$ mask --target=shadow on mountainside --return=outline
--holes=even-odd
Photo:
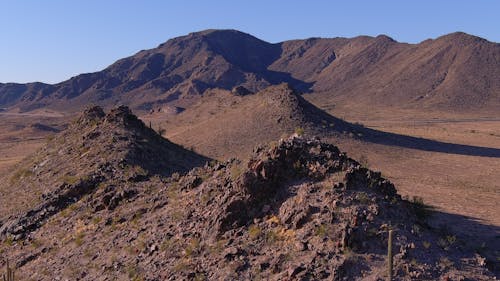
[[[362,125],[350,123],[339,118],[333,116],[323,111],[326,114],[321,117],[335,123],[334,131],[347,132],[355,133],[355,137],[363,141],[390,146],[395,146],[412,149],[435,152],[463,155],[485,157],[500,158],[500,148],[485,147],[479,146],[451,143],[423,138],[381,131],[365,127]]]
[[[392,146],[396,146],[413,149],[443,153],[464,155],[486,157],[500,158],[500,149],[487,147],[451,143],[417,137],[410,136],[386,132],[376,130],[368,128],[363,128],[355,125],[359,131],[363,131],[365,133],[362,139],[369,142]]]
[[[482,262],[489,269],[499,278],[500,276],[500,260],[497,259],[500,254],[500,227],[493,225],[484,223],[480,220],[476,218],[433,210],[430,215],[427,221],[431,228],[435,229],[441,236],[440,247],[445,247],[449,246],[459,248],[472,255],[464,258],[472,258],[481,264]],[[476,253],[476,256],[471,256]]]

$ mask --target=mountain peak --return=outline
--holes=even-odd
[[[464,44],[479,43],[483,42],[484,43],[489,42],[489,41],[483,38],[466,33],[464,32],[459,31],[455,32],[438,37],[436,40],[449,41],[453,42],[454,43]]]
[[[443,109],[472,110],[498,107],[498,63],[499,45],[462,32],[453,33],[417,44],[402,44],[385,35],[370,37],[296,40],[273,44],[266,42],[246,33],[232,29],[208,29],[171,39],[156,48],[140,52],[130,57],[122,59],[100,72],[81,75],[55,85],[35,84],[0,84],[0,108],[19,108],[22,112],[44,107],[57,110],[77,112],[90,103],[109,106],[121,103],[137,108],[148,110],[153,106],[162,106],[167,103],[173,106],[189,107],[207,90],[216,88],[230,90],[240,84],[252,92],[257,92],[271,85],[287,82],[303,92],[316,92],[329,100],[344,96],[370,107],[373,103],[415,107],[424,106]],[[451,52],[439,53],[450,46],[455,47],[456,58],[463,58],[452,63]],[[419,81],[409,81],[404,77],[424,77]],[[465,73],[473,73],[470,80],[463,79]],[[475,47],[482,47],[481,51],[476,53]],[[429,44],[437,44],[429,50]],[[474,48],[461,48],[468,45]]]

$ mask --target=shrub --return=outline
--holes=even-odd
[[[62,181],[67,184],[69,185],[73,185],[77,183],[79,179],[78,177],[69,175],[64,175],[66,176],[61,177],[61,181]]]
[[[257,239],[261,235],[262,231],[260,227],[256,225],[251,225],[248,229],[248,233],[250,238],[253,240]]]
[[[369,162],[367,156],[364,154],[362,154],[359,159],[359,162],[361,166],[368,169],[370,165],[369,166]]]
[[[305,131],[304,130],[302,127],[298,127],[296,128],[295,129],[295,133],[299,136],[300,136],[304,135]]]
[[[367,193],[363,192],[358,192],[356,196],[356,200],[362,204],[368,204],[370,202],[370,198]]]
[[[230,171],[231,173],[231,180],[234,181],[242,174],[242,169],[237,164],[233,164]]]
[[[158,133],[160,136],[164,136],[165,132],[166,134],[166,129],[159,127],[158,129]]]
[[[200,239],[198,238],[194,238],[192,239],[191,239],[187,246],[185,250],[185,256],[188,257],[194,256],[198,254],[200,252],[201,248],[200,243]]]
[[[81,232],[77,234],[74,240],[74,241],[77,246],[79,246],[83,245],[83,240],[85,236],[85,234]]]
[[[425,204],[422,197],[414,196],[411,202],[410,202],[415,213],[417,217],[420,221],[425,221],[430,215],[431,214],[430,207]]]
[[[26,169],[23,169],[19,170],[11,177],[10,182],[13,183],[17,182],[18,181],[23,178],[33,175],[33,172],[30,170]]]
[[[326,225],[322,224],[315,228],[315,235],[321,237],[326,237],[328,234],[328,227]]]

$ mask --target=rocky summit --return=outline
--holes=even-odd
[[[88,108],[67,130],[48,142],[47,146],[21,164],[18,170],[10,176],[11,192],[2,194],[2,215],[0,226],[2,263],[7,259],[14,265],[19,280],[357,280],[384,280],[387,275],[387,258],[388,230],[393,230],[394,275],[399,280],[492,280],[493,276],[485,266],[481,257],[463,250],[454,236],[434,230],[426,224],[427,208],[417,200],[403,200],[391,182],[352,159],[333,145],[295,135],[255,149],[248,161],[234,159],[224,162],[212,161],[167,141],[135,117],[127,107],[117,107],[107,114],[99,107]],[[18,203],[16,189],[31,194]]]

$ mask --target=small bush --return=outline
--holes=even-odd
[[[250,238],[253,240],[259,238],[262,232],[261,228],[259,226],[255,225],[251,225],[248,229],[248,233]]]
[[[185,249],[185,255],[186,257],[190,257],[198,255],[201,250],[200,241],[200,239],[198,238],[194,238],[190,240],[186,248]]]
[[[321,237],[326,237],[328,234],[328,227],[326,225],[322,224],[315,228],[315,235]]]
[[[18,181],[23,178],[28,177],[34,174],[33,173],[31,170],[26,169],[23,169],[16,171],[16,173],[11,177],[10,182],[13,183],[14,183]]]
[[[102,218],[100,217],[93,217],[92,219],[92,223],[95,224],[99,224],[102,220]]]
[[[370,202],[370,198],[366,192],[358,192],[356,196],[356,200],[362,204],[368,204]]]
[[[362,154],[359,159],[359,162],[361,166],[368,169],[370,167],[368,159],[366,155]]]
[[[4,245],[11,246],[14,244],[14,241],[12,237],[8,236],[5,240],[4,242],[6,244]]]
[[[166,129],[159,127],[158,129],[158,133],[160,136],[164,136],[165,132],[166,134]]]
[[[295,133],[299,136],[303,136],[305,132],[303,128],[302,127],[299,127],[295,128]]]
[[[83,233],[78,233],[75,238],[74,241],[74,243],[78,246],[79,246],[83,245],[84,241],[83,238],[84,240],[85,234]]]
[[[242,174],[242,169],[238,166],[240,165],[233,164],[230,171],[231,173],[231,180],[234,181]]]
[[[62,181],[67,184],[69,185],[73,185],[77,183],[79,180],[79,178],[75,176],[66,175],[62,177],[61,176],[61,181]]]
[[[425,204],[422,197],[420,197],[414,196],[411,202],[410,202],[415,213],[417,217],[420,221],[424,221],[430,216],[431,212],[430,207]]]
[[[273,244],[279,240],[279,236],[275,231],[271,230],[269,230],[269,231],[265,233],[265,239],[268,244]]]

